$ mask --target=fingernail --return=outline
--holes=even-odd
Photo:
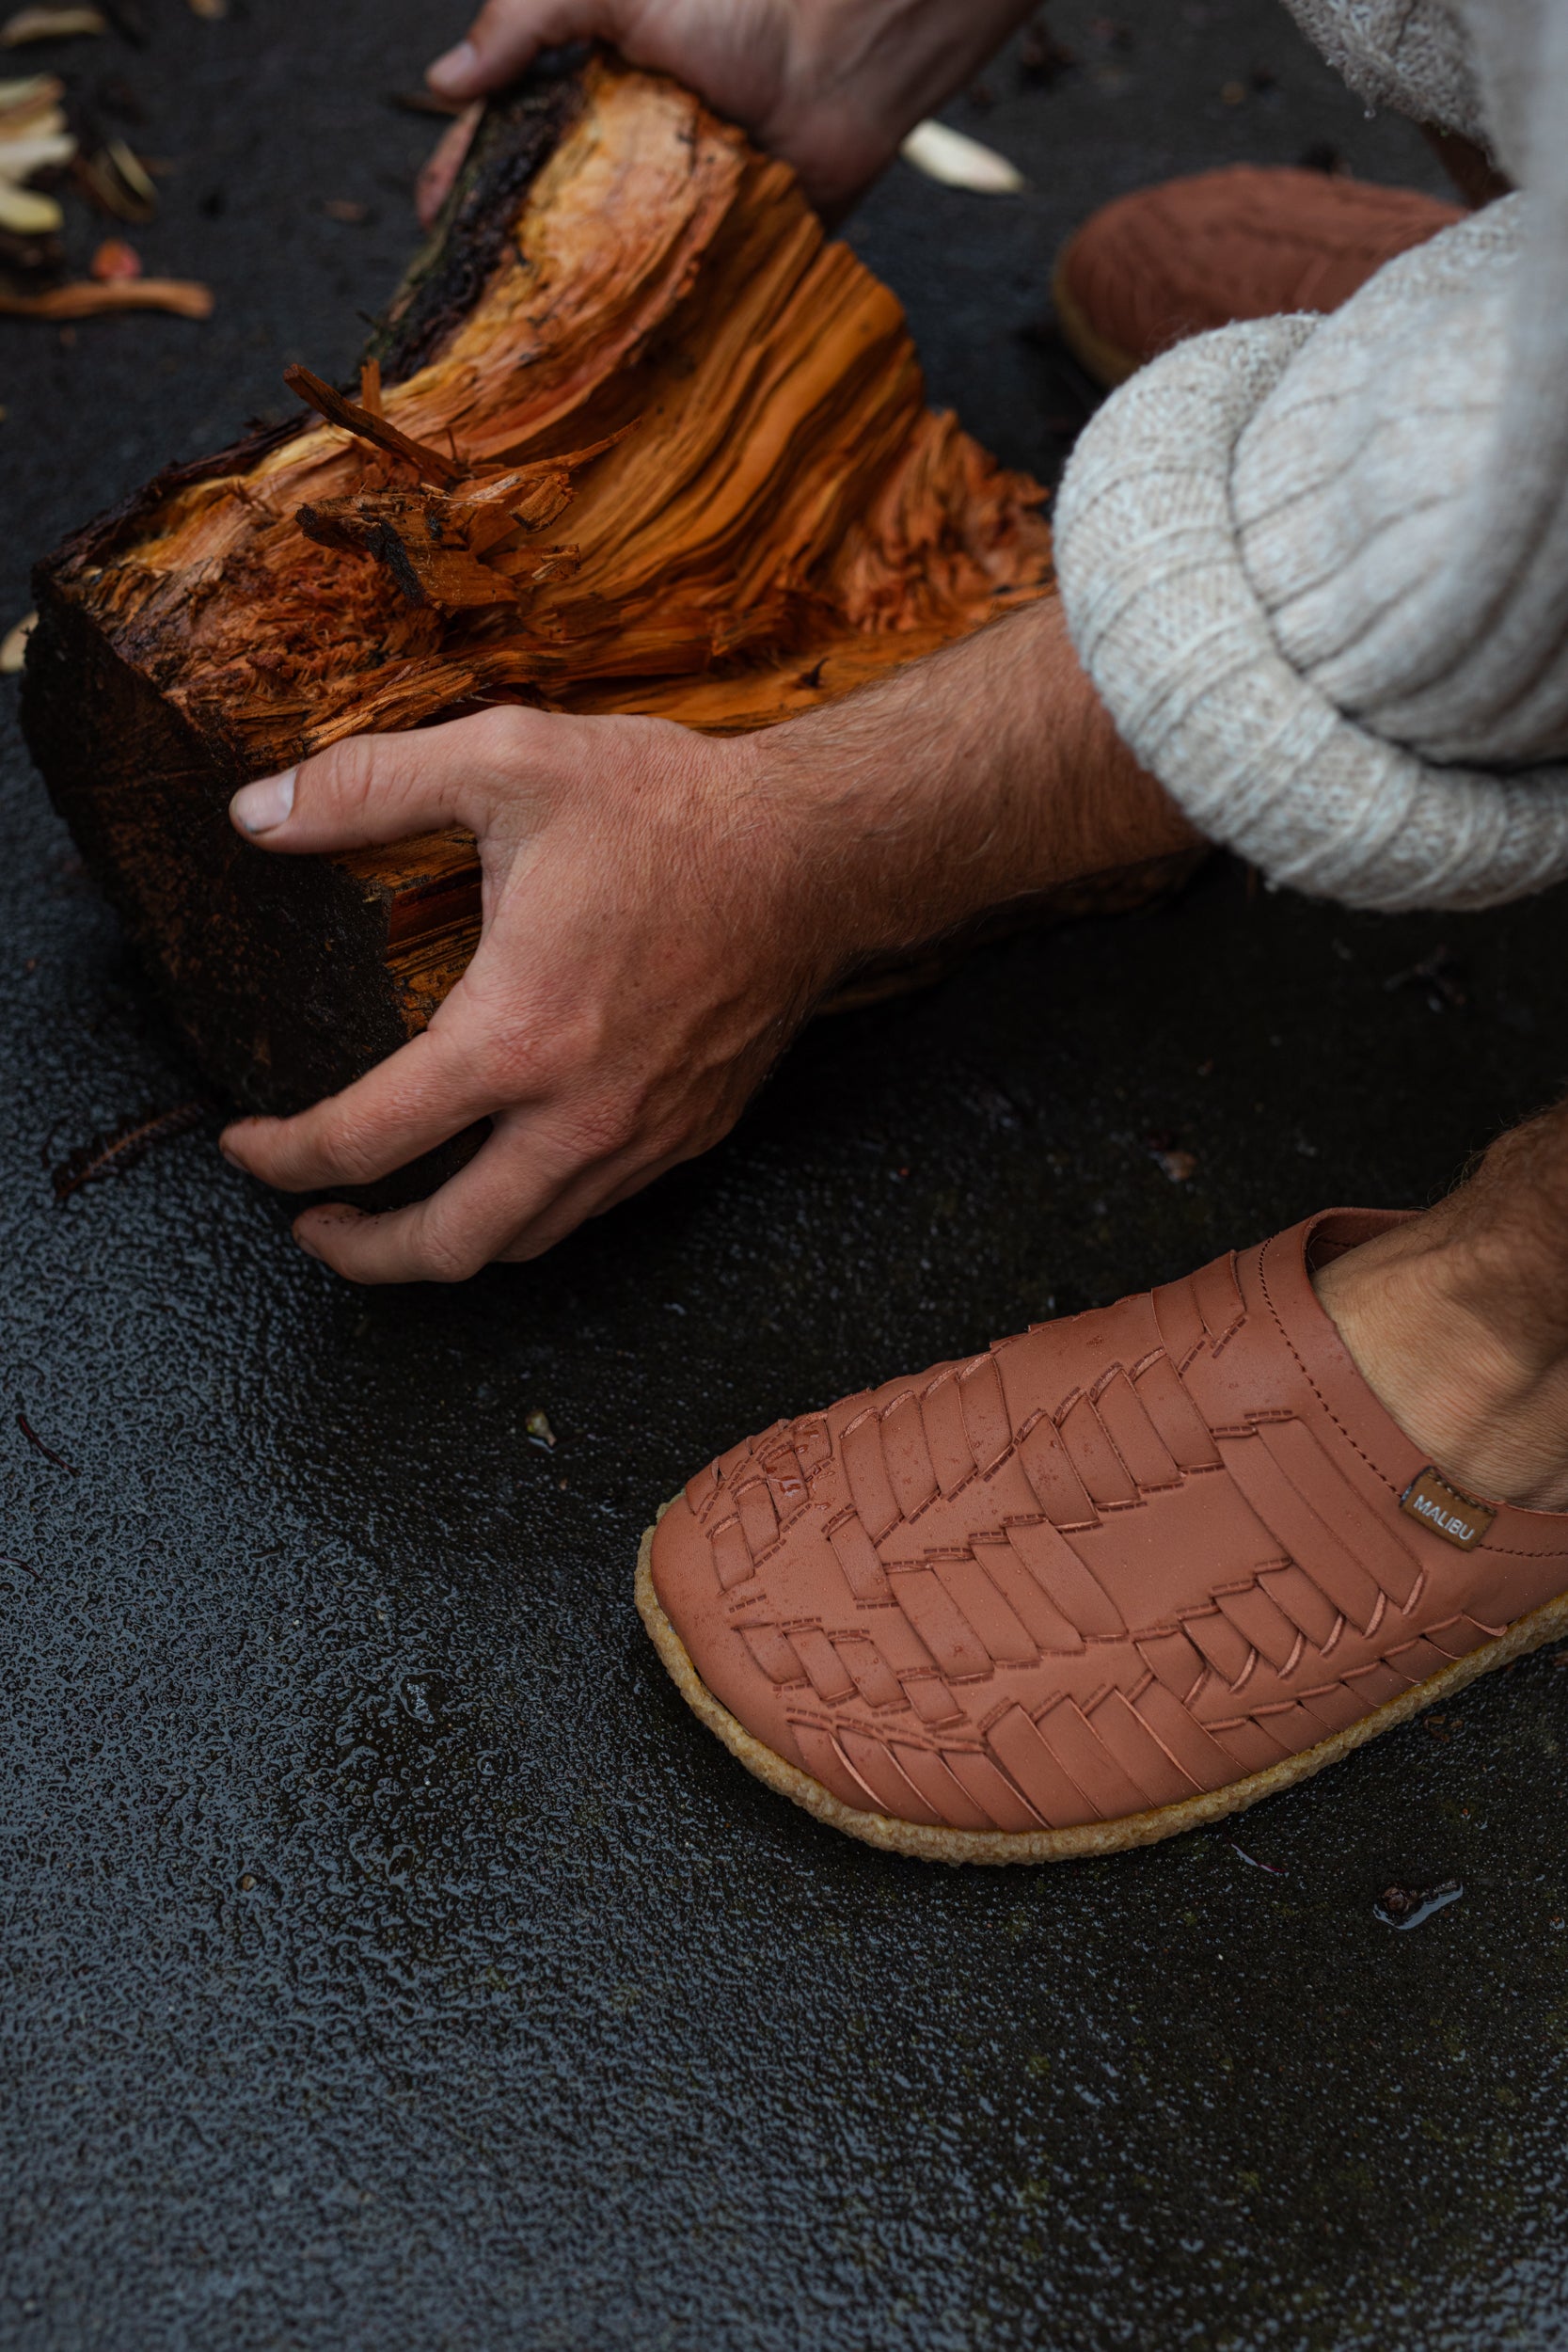
[[[230,1166],[242,1172],[246,1172],[244,1162],[220,1139],[219,1146],[220,1153]]]
[[[249,784],[234,795],[230,805],[230,819],[242,830],[254,837],[270,831],[286,821],[293,810],[295,792],[295,770],[292,771]]]
[[[427,68],[426,81],[439,93],[463,96],[480,70],[479,53],[471,41],[465,40],[442,55]]]

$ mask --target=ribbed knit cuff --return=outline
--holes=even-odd
[[[1228,489],[1237,437],[1319,323],[1296,316],[1229,327],[1182,344],[1140,373],[1103,406],[1082,437],[1064,479],[1053,516],[1057,567],[1073,645],[1127,743],[1206,835],[1233,849],[1275,881],[1354,906],[1392,911],[1422,907],[1481,908],[1537,892],[1568,875],[1568,767],[1539,767],[1516,778],[1433,765],[1356,725],[1286,661],[1242,563]]]

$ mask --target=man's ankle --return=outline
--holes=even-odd
[[[1453,1484],[1478,1497],[1551,1511],[1568,1510],[1568,1340],[1510,1310],[1518,1268],[1504,1281],[1451,1201],[1353,1250],[1318,1272],[1313,1287],[1369,1386],[1407,1436]]]

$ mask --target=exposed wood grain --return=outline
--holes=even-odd
[[[411,270],[352,398],[299,368],[288,376],[316,414],[198,467],[167,475],[43,564],[24,707],[33,749],[94,873],[116,898],[206,1073],[247,1108],[287,1112],[343,1085],[421,1026],[463,971],[479,933],[479,874],[471,840],[456,833],[338,859],[272,861],[233,835],[224,812],[234,787],[357,732],[414,727],[499,700],[587,712],[648,711],[717,732],[763,726],[825,701],[1050,590],[1050,541],[1037,485],[996,465],[951,419],[931,413],[898,303],[816,219],[789,174],[674,85],[598,56],[546,68],[488,112],[434,243]],[[409,1198],[451,1163],[451,1149],[388,1188]]]

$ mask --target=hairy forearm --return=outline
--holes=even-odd
[[[1124,747],[1069,643],[1059,603],[1053,596],[839,704],[746,740],[737,822],[754,824],[792,858],[815,904],[825,969],[835,972],[961,930],[993,908],[1043,895],[1065,882],[1180,850],[1197,838],[1178,807]]]

